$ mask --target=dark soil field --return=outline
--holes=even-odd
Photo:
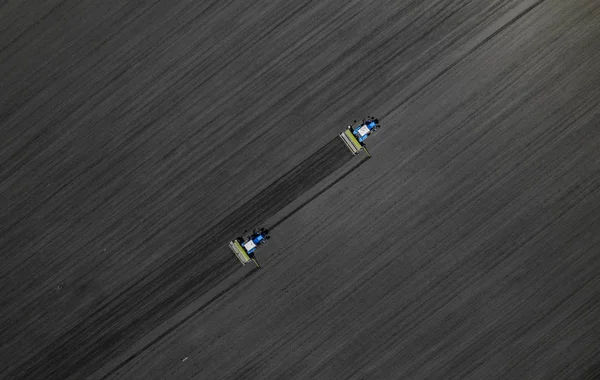
[[[258,1],[10,0],[0,2],[0,379],[349,379],[600,379],[600,2],[593,0]],[[242,266],[229,249],[227,241],[261,225],[270,228],[271,240],[256,251],[261,267]],[[380,118],[381,128],[366,141],[371,157],[351,154],[337,135],[349,124],[370,115]]]

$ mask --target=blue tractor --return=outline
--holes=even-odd
[[[244,265],[252,260],[258,268],[260,266],[255,258],[255,252],[258,246],[264,244],[270,237],[268,234],[268,230],[264,228],[261,228],[253,231],[247,238],[239,237],[233,240],[229,244],[229,246],[243,266]]]
[[[367,138],[371,133],[379,128],[378,120],[371,117],[367,117],[369,118],[364,119],[361,124],[355,127],[349,127],[352,129],[352,133],[358,140],[362,144]]]
[[[339,136],[344,142],[353,154],[356,155],[360,151],[365,151],[369,155],[365,147],[364,142],[370,134],[377,130],[380,127],[378,119],[369,116],[356,126],[352,125],[347,127],[345,131],[339,134]],[[355,119],[354,123],[356,123]]]

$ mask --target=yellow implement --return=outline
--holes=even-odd
[[[254,262],[257,267],[261,267],[258,263],[255,258],[251,258],[247,253],[243,246],[236,240],[232,240],[234,241],[230,241],[229,246],[241,263],[241,264],[245,266],[250,261]]]
[[[364,148],[360,143],[357,138],[353,135],[350,129],[346,129],[345,131],[339,134],[339,136],[344,142],[348,148],[349,148],[353,155],[355,155]]]

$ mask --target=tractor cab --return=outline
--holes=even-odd
[[[369,118],[363,120],[361,124],[355,127],[351,127],[352,129],[352,133],[358,140],[361,145],[365,139],[375,130],[379,127],[377,119]]]

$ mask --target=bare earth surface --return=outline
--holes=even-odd
[[[0,379],[600,379],[600,3],[596,0],[243,1],[9,0],[0,3]],[[272,228],[270,242],[256,252],[263,269],[242,267],[227,247],[227,241],[259,225]],[[351,155],[335,136],[354,120],[369,115],[379,117],[383,128],[367,140],[372,159]]]

